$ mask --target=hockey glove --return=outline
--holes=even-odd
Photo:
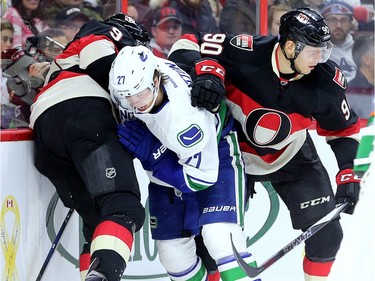
[[[215,60],[211,59],[202,59],[196,63],[190,74],[193,82],[192,91],[191,90],[192,96],[192,106],[196,107],[196,106],[204,108],[213,113],[219,112],[221,102],[225,96],[226,91],[224,86],[225,72],[224,68]]]
[[[353,205],[343,212],[350,214],[354,212],[355,205],[358,201],[360,188],[360,179],[354,174],[353,169],[344,169],[339,172],[336,176],[337,189],[335,197],[337,205],[346,202],[351,202]]]
[[[164,146],[148,129],[145,124],[138,120],[132,120],[130,121],[126,121],[124,125],[118,125],[118,130],[117,132],[120,138],[119,140],[120,142],[130,154],[139,159],[142,165],[145,170],[153,171],[158,169],[170,158],[173,153]]]

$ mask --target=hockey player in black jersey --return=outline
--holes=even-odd
[[[35,166],[41,173],[49,178],[54,185],[59,196],[66,207],[74,208],[83,220],[83,234],[86,240],[80,258],[80,269],[82,281],[120,281],[131,253],[134,232],[142,227],[145,217],[145,212],[140,200],[140,193],[132,158],[122,147],[117,136],[117,122],[113,115],[108,86],[108,76],[112,62],[121,48],[125,46],[148,45],[149,39],[147,33],[131,18],[123,14],[117,14],[101,22],[93,20],[82,27],[74,39],[52,63],[46,79],[46,83],[37,97],[31,107],[30,127],[34,130],[35,142]]]
[[[360,128],[359,118],[349,105],[345,97],[347,82],[342,72],[336,64],[328,60],[332,46],[330,39],[330,31],[322,16],[317,12],[308,8],[300,8],[289,12],[282,16],[279,37],[264,36],[215,34],[187,34],[175,43],[170,52],[169,59],[176,62],[186,71],[194,70],[192,74],[194,83],[192,94],[192,104],[216,112],[222,96],[226,95],[226,102],[231,109],[241,133],[240,144],[243,151],[248,177],[248,191],[252,190],[251,186],[257,181],[270,181],[277,192],[289,209],[292,222],[294,228],[304,230],[333,209],[337,203],[348,201],[352,203],[352,207],[345,212],[352,213],[359,194],[359,179],[355,177],[352,168],[358,144],[356,136]],[[303,265],[306,281],[326,280],[343,236],[339,219],[335,219],[316,234],[305,242],[305,254]],[[339,171],[336,176],[337,190],[335,195],[327,172],[322,164],[307,129],[312,123],[315,119],[318,135],[325,136],[336,157]],[[222,65],[227,73],[221,70]]]

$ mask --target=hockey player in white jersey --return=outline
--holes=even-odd
[[[196,254],[194,236],[199,234],[202,226],[202,237],[209,252],[217,264],[221,279],[225,281],[248,280],[244,272],[239,268],[231,250],[230,233],[245,260],[250,264],[255,264],[253,257],[247,252],[246,241],[243,230],[245,195],[245,177],[243,163],[236,132],[233,126],[233,119],[224,105],[215,116],[207,111],[190,106],[191,78],[172,62],[156,57],[144,46],[122,48],[111,68],[109,89],[114,102],[119,108],[124,118],[130,112],[136,118],[125,121],[119,127],[120,141],[129,152],[139,159],[150,178],[149,193],[150,224],[153,238],[157,241],[160,261],[168,273],[171,280],[190,280],[194,281],[207,280],[207,272],[201,260]],[[223,72],[222,68],[216,68],[214,64],[209,71]]]

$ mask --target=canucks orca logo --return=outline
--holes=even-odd
[[[138,53],[139,56],[142,62],[144,62],[148,59],[148,55],[146,54],[144,53],[146,52],[141,51],[143,52]]]
[[[178,134],[177,138],[181,145],[185,147],[190,147],[195,145],[200,142],[203,138],[204,134],[202,130],[198,125],[194,124],[192,124],[192,125]]]

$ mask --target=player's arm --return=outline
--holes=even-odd
[[[120,138],[120,141],[127,151],[140,160],[144,169],[152,172],[154,177],[170,185],[183,192],[192,192],[204,189],[215,183],[215,181],[202,180],[198,177],[189,176],[189,171],[184,170],[184,165],[179,165],[179,159],[175,153],[165,147],[147,128],[140,120],[133,120],[118,126],[118,134]]]
[[[317,132],[318,134],[326,137],[327,142],[331,147],[336,157],[338,166],[340,170],[353,167],[353,160],[355,157],[358,145],[358,135],[360,128],[360,120],[356,112],[352,110],[345,96],[345,90],[347,86],[346,80],[340,69],[339,69],[334,65],[327,69],[332,71],[332,79],[325,81],[321,87],[322,92],[321,92],[319,104],[319,108],[313,117],[317,120]]]
[[[336,179],[337,186],[336,199],[337,203],[348,201],[353,202],[353,207],[345,211],[352,214],[359,195],[359,178],[355,176],[353,171],[354,161],[358,147],[358,135],[360,128],[360,120],[358,116],[350,107],[345,96],[346,80],[343,75],[341,80],[338,80],[330,86],[331,94],[326,96],[328,99],[323,102],[326,106],[323,113],[317,115],[317,133],[326,137],[327,141],[335,155],[339,169]],[[336,69],[336,77],[341,71]]]

